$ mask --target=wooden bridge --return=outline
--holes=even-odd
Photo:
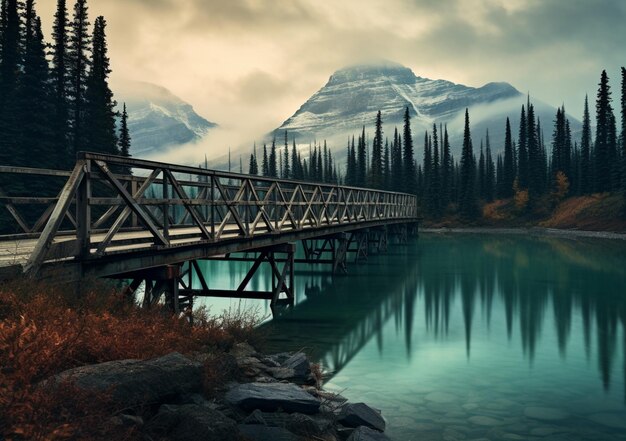
[[[18,175],[25,184],[21,194],[0,188],[1,229],[0,240],[0,276],[5,279],[23,274],[35,278],[78,283],[86,278],[112,278],[129,280],[128,292],[133,292],[143,285],[145,304],[151,304],[165,297],[175,311],[191,306],[195,296],[209,296],[269,299],[273,308],[280,304],[293,304],[293,269],[296,262],[328,264],[335,271],[347,271],[348,258],[364,259],[371,248],[385,250],[391,236],[402,242],[417,228],[418,216],[417,201],[413,195],[352,187],[260,177],[93,153],[80,153],[72,172],[0,166],[0,182],[4,186]],[[252,267],[237,289],[230,291],[210,289],[210,277],[203,275],[197,262],[204,259],[252,260]],[[249,282],[263,264],[270,265],[273,276],[272,290],[267,292],[247,290]],[[296,242],[303,243],[304,259],[295,259]],[[53,195],[43,197],[39,192]]]

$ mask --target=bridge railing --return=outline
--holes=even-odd
[[[363,224],[390,221],[414,221],[417,217],[417,201],[414,195],[336,185],[295,181],[232,173],[123,157],[80,152],[75,168],[71,172],[5,167],[0,167],[0,175],[15,174],[61,178],[66,180],[56,197],[22,196],[8,195],[0,189],[0,202],[21,230],[19,236],[38,239],[26,267],[39,267],[43,261],[76,257],[88,258],[111,254],[229,240],[312,229],[319,229],[347,224]],[[30,222],[20,213],[19,206],[38,204],[42,207],[34,222]]]

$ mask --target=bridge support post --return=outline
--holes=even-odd
[[[347,256],[349,241],[347,233],[340,233],[316,239],[303,240],[302,242],[305,258],[296,260],[297,263],[318,264],[327,264],[332,265],[334,274],[340,272],[347,273]],[[321,246],[318,245],[321,241]]]
[[[295,244],[291,243],[253,250],[247,252],[259,253],[253,261],[253,264],[236,290],[211,289],[207,280],[204,276],[197,261],[190,262],[189,267],[178,280],[181,287],[178,291],[179,307],[188,307],[195,297],[210,297],[270,300],[270,306],[274,314],[281,307],[293,306],[295,302],[294,277],[295,251]],[[271,272],[271,287],[269,291],[246,290],[248,286],[263,264],[269,265]],[[210,260],[233,261],[252,261],[249,257],[239,258],[225,255],[221,257]],[[199,283],[199,287],[194,286],[194,274]]]

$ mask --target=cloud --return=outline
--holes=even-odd
[[[367,58],[387,58],[411,67],[417,75],[479,86],[491,81],[509,81],[516,87],[553,105],[564,103],[577,114],[581,112],[585,93],[594,94],[600,71],[607,68],[615,86],[617,70],[625,61],[623,43],[626,39],[626,1],[616,0],[394,0],[90,0],[90,17],[102,14],[107,17],[112,66],[114,78],[128,78],[161,84],[191,103],[203,116],[233,130],[260,138],[294,113],[305,100],[323,86],[334,70]],[[55,2],[49,0],[38,5],[45,25],[50,29]],[[221,140],[212,149],[226,149]]]

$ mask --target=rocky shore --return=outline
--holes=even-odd
[[[121,411],[112,419],[111,424],[131,427],[145,435],[146,440],[190,441],[194,440],[213,441],[243,440],[262,441],[322,440],[327,441],[381,441],[390,439],[385,435],[385,421],[380,412],[363,403],[350,403],[341,395],[325,392],[321,387],[321,374],[318,366],[312,364],[304,353],[261,354],[247,344],[241,343],[233,347],[221,364],[233,380],[219,386],[217,395],[210,399],[204,394],[206,377],[203,363],[207,354],[197,354],[188,357],[175,353],[151,360],[122,360],[86,366],[66,371],[47,382],[48,387],[69,383],[83,391],[105,394]]]

